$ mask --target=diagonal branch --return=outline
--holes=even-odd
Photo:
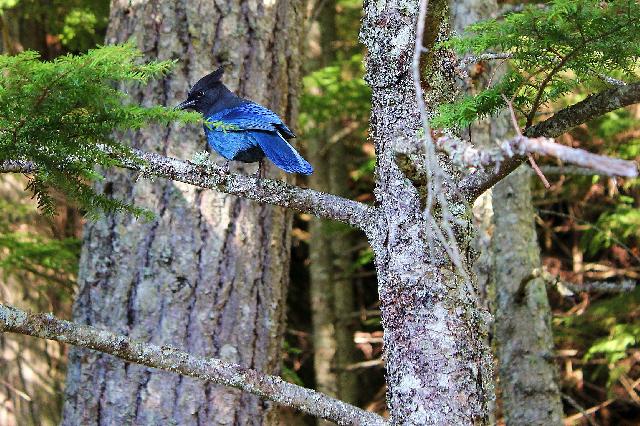
[[[640,102],[640,82],[612,88],[590,96],[582,101],[558,112],[548,119],[525,130],[524,135],[532,138],[541,137],[556,137],[568,131],[572,128],[614,110]],[[459,183],[459,187],[466,195],[469,200],[473,200],[517,168],[527,157],[523,155],[517,155],[507,159],[501,163],[497,170],[479,170],[463,178]]]
[[[201,165],[132,148],[133,158],[111,154],[121,162],[123,167],[141,172],[143,176],[155,176],[182,182],[196,186],[211,189],[264,203],[290,208],[322,218],[341,221],[367,231],[373,228],[369,225],[374,223],[375,208],[362,203],[334,195],[295,186],[279,181],[228,173],[223,168],[212,165]],[[30,162],[9,160],[0,163],[0,173],[12,172],[29,174],[35,172],[38,166]]]
[[[525,130],[524,134],[529,137],[556,137],[566,132],[572,128],[614,110],[640,102],[640,83],[635,83],[622,86],[618,86],[592,95],[580,102],[561,110],[548,119],[540,123]]]
[[[282,405],[291,407],[313,416],[329,420],[341,425],[385,425],[385,420],[379,416],[310,389],[286,382],[279,377],[267,375],[251,369],[217,359],[194,356],[168,346],[158,346],[138,341],[107,331],[58,319],[51,314],[31,314],[10,306],[0,304],[0,332],[13,332],[40,338],[53,340],[109,354],[126,361],[180,374],[243,390]]]

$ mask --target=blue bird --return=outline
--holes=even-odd
[[[297,173],[308,175],[313,172],[312,166],[286,141],[296,136],[274,112],[258,104],[239,97],[230,91],[221,81],[224,70],[220,68],[199,80],[191,89],[186,100],[177,105],[177,109],[192,109],[203,114],[205,121],[204,130],[209,146],[226,159],[250,163],[259,161],[258,176],[261,172],[262,159],[266,156],[277,166],[288,173]]]

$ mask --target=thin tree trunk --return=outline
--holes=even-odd
[[[314,348],[314,363],[317,390],[335,397],[349,403],[357,403],[357,377],[353,371],[345,370],[346,366],[354,362],[353,322],[354,294],[350,274],[352,260],[348,253],[352,252],[352,229],[345,225],[314,218],[312,222],[311,235],[310,257],[312,316]],[[344,147],[336,144],[326,156],[326,163],[316,169],[319,175],[316,184],[323,178],[327,180],[326,186],[315,187],[342,196],[346,196],[347,169],[339,160],[345,158]]]
[[[311,219],[309,248],[310,264],[310,290],[312,329],[314,370],[317,390],[334,397],[338,397],[338,382],[334,362],[337,350],[333,278],[333,253],[331,247],[331,228],[333,224],[328,221],[315,217]],[[321,8],[319,12],[315,10],[311,13],[317,16],[317,21],[309,22],[310,34],[307,40],[309,56],[310,72],[329,65],[335,56],[329,45],[335,38],[335,1],[328,1],[314,4],[314,8]],[[327,123],[318,123],[318,129],[314,129],[312,135],[308,136],[310,161],[316,166],[314,172],[309,183],[315,188],[330,193],[330,150],[326,149],[326,141],[328,134]],[[313,49],[311,44],[316,44],[319,48]],[[319,420],[319,424],[330,424]]]
[[[352,258],[344,253],[350,253],[353,241],[352,231],[348,226],[316,218],[311,220],[311,235],[310,244],[311,306],[314,348],[314,365],[317,390],[338,398],[346,402],[353,403],[357,400],[357,378],[354,372],[343,368],[354,361],[353,320],[350,316],[354,309],[353,290],[349,274]],[[342,142],[327,145],[327,141],[340,127],[334,120],[320,124],[321,130],[309,138],[310,144],[309,153],[312,161],[316,166],[311,182],[314,188],[349,198],[348,183],[348,168],[346,162],[346,148]],[[322,9],[318,14],[319,40],[314,41],[320,45],[320,57],[314,58],[319,67],[329,67],[336,57],[333,45],[337,35],[335,1],[331,0],[321,4]]]
[[[353,253],[354,237],[353,230],[345,224],[335,223],[331,234],[332,238],[330,244],[333,261],[333,292],[334,296],[333,307],[335,313],[336,345],[336,354],[334,364],[337,371],[338,396],[341,400],[356,405],[358,401],[358,378],[355,371],[347,370],[346,367],[355,361],[354,331],[354,320],[353,313],[355,309],[354,292],[354,285],[351,275],[353,259],[348,253]],[[333,147],[329,167],[331,192],[348,198],[350,194],[348,187],[348,170],[342,162],[348,156],[346,146],[342,143],[338,143]]]
[[[494,266],[496,286],[495,315],[495,336],[505,421],[509,425],[562,425],[563,413],[554,360],[554,349],[551,325],[551,313],[544,281],[540,278],[528,279],[534,269],[540,267],[539,248],[534,223],[534,212],[531,200],[530,175],[525,165],[521,167],[496,185],[493,190],[494,231],[493,240]]]
[[[513,173],[498,184],[475,205],[483,208],[481,221],[486,227],[480,229],[480,239],[490,233],[492,237],[484,238],[480,269],[491,273],[480,274],[487,290],[483,293],[486,305],[492,308],[495,317],[493,341],[499,366],[498,375],[500,383],[504,419],[508,425],[552,425],[561,423],[562,407],[553,357],[553,338],[550,324],[551,314],[544,284],[540,278],[527,283],[524,298],[517,296],[522,281],[536,268],[540,267],[539,249],[533,220],[534,212],[531,200],[530,177],[523,165],[517,173]],[[499,9],[495,0],[466,0],[452,3],[454,28],[460,33],[470,24],[495,16]],[[496,140],[505,139],[515,133],[507,112],[472,125],[469,134],[474,144],[483,147],[494,145]],[[484,73],[472,77],[480,90],[486,86],[488,78],[498,79],[504,70],[494,64],[484,64]]]
[[[153,343],[172,345],[197,355],[217,357],[271,374],[279,371],[288,272],[291,213],[284,210],[174,182],[138,180],[129,173],[113,171],[99,187],[106,193],[150,208],[158,216],[148,223],[125,216],[109,216],[86,225],[74,319],[78,322],[98,326]],[[295,0],[248,3],[232,0],[217,2],[186,1],[172,2],[157,0],[133,3],[113,0],[107,42],[125,42],[132,37],[148,58],[179,60],[175,73],[160,82],[129,90],[136,103],[171,105],[184,98],[189,85],[220,64],[230,63],[224,81],[241,95],[272,107],[289,123],[294,123],[299,72],[299,41],[302,15],[301,4]],[[249,394],[167,373],[158,372],[89,351],[73,350],[70,355],[63,425],[134,424],[263,424],[271,406]],[[130,136],[133,146],[185,159],[206,148],[201,129],[173,127],[169,128],[153,127]],[[246,172],[253,172],[256,165],[243,167]]]

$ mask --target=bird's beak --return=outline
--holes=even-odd
[[[191,100],[187,99],[176,106],[175,109],[183,110],[186,109],[194,107],[196,102],[194,101],[196,100]]]

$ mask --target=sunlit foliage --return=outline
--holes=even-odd
[[[139,129],[152,123],[167,123],[173,120],[195,122],[201,119],[198,114],[178,111],[160,106],[144,107],[127,102],[126,93],[117,88],[125,84],[144,84],[169,72],[173,62],[142,62],[140,52],[130,45],[116,45],[94,49],[83,55],[65,55],[50,61],[41,61],[37,53],[29,51],[14,56],[0,55],[0,69],[4,70],[0,85],[0,160],[22,160],[35,162],[38,170],[30,179],[28,187],[38,199],[39,207],[47,214],[54,214],[55,204],[48,188],[55,187],[73,199],[90,214],[106,211],[126,210],[139,216],[142,210],[95,192],[88,182],[102,178],[95,166],[111,167],[119,163],[103,150],[106,146],[114,153],[126,155],[131,151],[112,136],[115,130]]]
[[[36,28],[42,30],[51,37],[57,38],[67,51],[79,53],[93,47],[102,42],[108,21],[109,2],[102,0],[54,0],[50,1],[44,0],[0,0],[0,15],[5,11],[12,13],[12,19],[21,20],[24,27],[37,33]]]
[[[521,12],[509,14],[502,18],[489,20],[470,26],[467,33],[443,43],[463,54],[505,53],[510,55],[509,68],[503,77],[477,95],[466,97],[454,104],[443,105],[433,122],[434,126],[447,128],[464,127],[480,117],[494,113],[506,105],[502,95],[512,98],[514,106],[526,119],[526,127],[531,125],[540,107],[575,91],[590,93],[608,85],[607,78],[614,76],[627,81],[636,81],[638,77],[636,70],[640,56],[640,4],[633,0],[613,0],[609,1],[587,0],[555,0],[545,5],[529,5]]]

